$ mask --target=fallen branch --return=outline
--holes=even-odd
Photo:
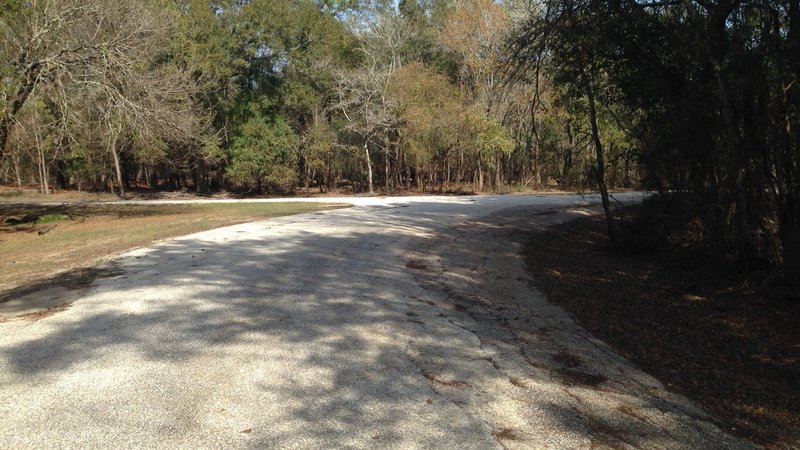
[[[58,225],[54,224],[42,228],[38,230],[38,235],[43,235],[47,233],[57,226]]]

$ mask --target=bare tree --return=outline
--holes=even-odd
[[[0,52],[9,58],[10,72],[16,75],[4,93],[0,115],[0,152],[4,151],[9,131],[21,109],[36,90],[43,90],[54,105],[63,123],[97,120],[96,130],[105,130],[118,181],[122,190],[121,171],[116,146],[121,133],[146,139],[158,139],[184,146],[198,140],[208,123],[208,117],[194,105],[195,89],[193,81],[179,69],[168,65],[164,49],[168,47],[174,28],[174,17],[168,8],[150,8],[146,2],[120,2],[113,0],[91,0],[80,2],[69,0],[33,0],[0,17]]]
[[[388,135],[398,122],[395,104],[388,91],[392,74],[402,63],[402,49],[409,37],[409,29],[403,18],[394,14],[382,13],[377,16],[375,22],[365,30],[356,31],[359,52],[363,55],[363,64],[356,69],[338,72],[337,85],[338,108],[342,111],[349,123],[347,129],[360,137],[367,167],[368,191],[374,193],[371,147],[381,147],[385,154],[385,180],[388,186],[390,178],[389,173],[390,142]]]
[[[492,0],[465,0],[461,6],[452,10],[449,14],[440,39],[445,46],[461,57],[459,81],[463,96],[481,105],[487,115],[498,115],[498,105],[505,93],[502,82],[502,51],[507,30],[510,24],[506,9],[503,5]],[[478,180],[478,191],[482,191],[484,186],[484,174],[483,155],[479,153],[477,160]],[[494,162],[497,181],[500,177],[500,156]]]

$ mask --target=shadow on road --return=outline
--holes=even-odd
[[[519,290],[511,301],[501,276],[515,273],[484,272],[479,262],[504,257],[511,268],[522,261],[507,247],[479,246],[480,238],[507,239],[509,223],[486,222],[497,230],[467,236],[450,225],[470,218],[470,205],[416,204],[399,215],[396,208],[369,208],[366,215],[347,210],[256,223],[171,241],[132,253],[123,261],[124,275],[99,281],[91,297],[75,303],[70,310],[35,323],[39,332],[26,334],[25,326],[0,341],[0,392],[22,401],[59,390],[61,397],[34,402],[52,419],[44,433],[60,433],[78,444],[82,432],[67,426],[76,423],[125,434],[122,442],[152,444],[148,439],[173,439],[173,445],[190,435],[238,446],[392,446],[482,448],[499,445],[567,444],[648,447],[668,443],[690,447],[703,442],[689,440],[711,429],[704,425],[693,429],[694,411],[648,392],[658,385],[619,383],[609,371],[618,367],[595,368],[599,362],[619,364],[615,356],[582,358],[582,369],[608,377],[590,387],[554,376],[567,364],[553,357],[564,345],[552,342],[572,329],[564,325],[558,309],[532,299],[527,281],[507,285]],[[80,408],[90,398],[122,412],[119,420],[105,420]],[[453,264],[456,256],[478,271],[451,270],[446,280],[436,279],[442,263]],[[633,404],[647,413],[608,414],[607,405]],[[115,371],[106,391],[92,376],[103,370]],[[88,376],[84,391],[62,392],[66,385]],[[148,432],[155,417],[167,417],[174,425]],[[9,426],[29,422],[31,412],[15,415]],[[578,335],[569,342],[583,348],[588,335]],[[3,434],[8,431],[0,426],[0,443],[17,443]],[[19,408],[2,400],[0,413]]]

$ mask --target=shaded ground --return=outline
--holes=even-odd
[[[0,448],[116,447],[155,448],[504,448],[751,448],[750,444],[718,429],[699,409],[610,350],[532,288],[514,231],[525,225],[541,228],[561,220],[560,214],[538,212],[598,203],[597,197],[483,197],[386,200],[374,204],[237,225],[162,242],[117,257],[119,275],[96,280],[69,308],[37,321],[9,320],[0,325]]]
[[[75,301],[84,296],[95,281],[99,279],[114,277],[123,273],[113,260],[102,265],[90,267],[81,267],[57,273],[57,274],[40,280],[22,284],[15,288],[0,292],[0,322],[24,318],[30,320],[39,320],[65,310]]]
[[[797,326],[800,308],[796,295],[784,287],[754,287],[742,276],[723,263],[695,254],[632,254],[609,250],[604,232],[605,224],[599,216],[580,219],[530,235],[524,250],[528,265],[537,285],[549,299],[566,309],[575,320],[618,352],[666,384],[674,391],[690,397],[719,420],[723,428],[735,434],[775,448],[800,448],[800,330]]]
[[[682,396],[676,394],[620,356],[573,321],[560,307],[552,305],[535,289],[521,255],[522,243],[532,230],[541,230],[595,210],[580,208],[566,210],[521,207],[505,209],[479,219],[467,221],[440,232],[435,239],[426,239],[412,244],[405,266],[414,272],[418,284],[425,288],[425,294],[411,304],[408,321],[419,326],[420,331],[403,338],[409,341],[408,354],[436,393],[490,426],[494,436],[504,448],[655,448],[754,448],[750,443],[734,439],[710,423],[708,415]],[[455,335],[462,344],[453,345]]]

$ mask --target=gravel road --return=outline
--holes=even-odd
[[[752,446],[721,431],[702,411],[634,367],[580,327],[536,291],[519,255],[521,231],[548,226],[597,209],[597,198],[577,196],[484,196],[476,197],[440,197],[319,199],[355,203],[351,208],[279,218],[198,233],[130,252],[113,262],[116,276],[97,280],[67,309],[36,321],[17,319],[0,323],[0,448],[524,448],[747,448]],[[639,197],[630,194],[619,197],[626,202]]]

